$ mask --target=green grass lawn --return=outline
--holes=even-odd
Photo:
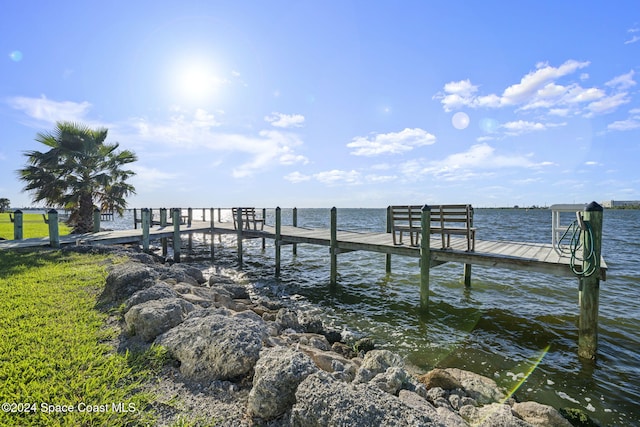
[[[106,265],[120,261],[116,258],[102,255],[85,255],[46,250],[14,251],[0,250],[0,391],[0,425],[41,426],[114,426],[153,425],[153,417],[144,411],[152,396],[135,391],[141,382],[164,363],[166,355],[158,348],[136,355],[116,353],[110,341],[119,331],[105,326],[106,314],[96,309],[97,298],[103,288],[106,275]]]
[[[41,214],[31,214],[25,213],[23,216],[23,238],[45,237],[49,235],[48,224],[45,223]],[[9,240],[14,240],[14,224],[10,220],[9,213],[0,213],[0,237]],[[59,231],[60,235],[68,235],[72,229],[60,222],[59,227]]]

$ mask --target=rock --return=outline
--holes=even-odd
[[[482,405],[500,401],[504,399],[506,395],[497,385],[494,380],[481,375],[455,368],[448,368],[444,370],[453,377],[462,387],[468,395]]]
[[[223,309],[208,309],[195,311],[181,324],[158,337],[156,343],[164,346],[168,349],[172,356],[181,362],[180,370],[186,377],[196,381],[207,381],[231,379],[248,374],[253,368],[258,360],[263,341],[267,338],[266,325],[260,317],[251,312],[255,317],[230,315],[230,311]]]
[[[257,417],[267,420],[275,418],[281,415],[295,403],[295,393],[299,384],[309,375],[319,370],[309,357],[298,351],[289,348],[278,347],[262,351],[260,358],[256,364],[253,385],[248,397],[247,410],[248,416]]]
[[[182,264],[177,263],[170,266],[162,266],[157,268],[159,274],[159,278],[168,282],[168,279],[174,279],[178,283],[182,282],[197,286],[199,285],[198,278],[191,276],[194,274],[194,270],[198,270],[191,267],[187,268]]]
[[[157,275],[151,267],[135,262],[125,262],[127,263],[114,265],[109,269],[101,299],[106,302],[116,302],[128,298],[137,291],[153,286]]]
[[[429,372],[419,377],[418,376],[418,381],[425,385],[427,389],[438,387],[447,390],[461,389],[462,387],[461,383],[448,372],[444,369],[436,368]]]
[[[316,334],[321,334],[323,331],[323,325],[322,320],[318,317],[308,312],[301,312],[298,316],[298,320],[300,325],[305,332]]]
[[[321,332],[325,337],[328,341],[329,343],[333,344],[341,341],[342,339],[342,335],[339,331],[333,330],[326,330]]]
[[[152,300],[158,300],[168,298],[178,298],[179,296],[177,292],[169,285],[163,282],[159,282],[148,288],[136,292],[125,302],[125,311],[127,311],[133,306]]]
[[[387,350],[372,350],[366,354],[362,363],[356,374],[354,381],[356,383],[368,382],[378,374],[386,371],[390,367],[405,367],[402,358],[398,355]]]
[[[180,324],[191,311],[195,310],[195,306],[187,301],[179,298],[166,298],[158,300],[150,300],[134,306],[125,314],[125,322],[130,333],[135,334],[145,341],[149,342],[155,339],[159,335]]]
[[[371,384],[390,394],[395,395],[402,389],[404,384],[408,382],[409,375],[403,368],[395,367],[390,367],[384,372],[378,374],[370,380]]]
[[[408,405],[396,397],[384,392],[378,388],[369,384],[346,384],[333,378],[324,372],[318,372],[307,377],[298,387],[296,394],[296,402],[291,411],[291,425],[295,427],[345,426],[356,427],[385,426],[433,426],[440,425],[429,414]]]
[[[366,338],[359,339],[354,345],[354,349],[359,355],[362,351],[362,353],[366,353],[374,349],[375,347],[375,343],[373,339],[368,337],[364,337]]]
[[[562,408],[558,411],[574,426],[583,427],[599,427],[583,410],[575,408]]]
[[[523,402],[513,404],[512,411],[528,423],[536,427],[571,427],[571,423],[566,419],[553,407],[535,402]]]
[[[282,330],[291,329],[298,332],[303,331],[298,321],[298,317],[296,312],[292,310],[285,308],[281,308],[278,312],[276,316],[276,322],[280,325]]]
[[[477,418],[469,420],[471,425],[476,425],[479,427],[530,427],[532,425],[514,415],[509,405],[497,403],[492,403],[492,404],[484,406],[480,408],[473,408],[476,410],[473,412],[477,417]]]
[[[341,355],[346,358],[351,359],[355,357],[357,357],[357,355],[353,349],[353,348],[343,343],[339,342],[334,342],[332,346],[332,351],[337,353]]]
[[[450,410],[440,407],[436,408],[423,398],[416,393],[406,390],[400,390],[399,395],[400,400],[411,407],[426,413],[431,418],[440,422],[436,425],[441,425],[445,427],[468,427],[468,425],[460,415]]]
[[[172,272],[176,272],[178,276],[179,275],[185,274],[195,279],[198,284],[202,284],[208,282],[204,277],[203,272],[199,268],[185,264],[181,263],[177,263],[172,265],[169,270]],[[177,277],[173,275],[169,277]],[[181,279],[177,281],[182,281]]]
[[[351,382],[355,378],[358,367],[356,360],[352,360],[346,359],[338,354],[330,351],[323,351],[319,349],[300,344],[296,347],[311,358],[317,367],[328,373],[336,374],[336,377],[346,382]]]

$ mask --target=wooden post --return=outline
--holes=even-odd
[[[173,234],[173,239],[174,261],[176,262],[180,262],[181,241],[180,234],[181,210],[181,208],[172,208],[172,219],[174,231]]]
[[[187,222],[187,226],[191,227],[193,218],[193,211],[191,207],[188,208]]]
[[[191,207],[190,207],[186,210],[188,211],[187,218],[187,226],[191,228],[193,216],[193,211]],[[193,233],[188,233],[188,252],[192,254],[193,242]]]
[[[211,243],[210,241],[211,246],[210,251],[211,249],[211,261],[214,261],[214,223],[215,225],[214,216],[214,208],[210,208],[210,226],[211,228],[210,233]]]
[[[133,209],[134,225],[134,229],[137,229],[138,220],[137,215],[137,209],[135,208]]]
[[[167,226],[167,209],[165,208],[160,208],[159,214],[160,218],[160,227],[163,228]],[[167,238],[165,237],[161,238],[162,252],[162,256],[166,256],[168,251],[167,244]]]
[[[20,210],[16,210],[14,213],[14,240],[22,240],[23,238],[23,212]]]
[[[580,357],[593,360],[596,358],[597,352],[600,273],[600,266],[602,235],[603,209],[598,203],[592,202],[585,207],[583,219],[585,226],[580,235],[583,249],[583,263],[582,267],[583,275],[580,279],[579,288],[579,304],[580,308],[579,323],[578,353]],[[592,257],[588,252],[589,248],[593,248]]]
[[[430,249],[430,233],[431,213],[429,205],[425,205],[422,209],[421,218],[421,231],[420,254],[420,305],[422,310],[428,311],[429,299]]]
[[[281,208],[276,206],[275,215],[275,243],[274,241],[275,249],[275,261],[276,265],[275,270],[275,275],[278,279],[280,277],[281,265]]]
[[[240,267],[242,267],[243,261],[243,256],[242,233],[243,224],[242,217],[242,210],[239,206],[236,211],[237,231],[237,241],[238,263]]]
[[[387,206],[386,217],[386,232],[391,234],[392,230],[392,223],[391,206]],[[391,274],[391,254],[389,253],[385,256],[386,260],[385,265],[385,270],[387,274]]]
[[[266,247],[266,239],[263,237],[261,240],[262,250],[264,251]],[[262,220],[265,221],[266,219],[266,208],[263,208],[262,211]],[[263,224],[264,226],[264,221]],[[255,229],[255,224],[254,227]]]
[[[58,223],[58,212],[54,209],[48,210],[48,226],[49,230],[50,246],[54,248],[60,248],[60,243]]]
[[[470,288],[471,286],[471,264],[464,264],[463,276],[464,284],[465,288]],[[469,227],[473,229],[473,216],[474,212],[473,207],[470,207],[470,213],[469,211],[470,216]]]
[[[150,221],[151,223],[150,216],[150,212],[148,208],[144,208],[141,210],[142,230],[142,241],[143,251],[149,251],[149,237]]]
[[[93,232],[96,233],[100,231],[101,222],[101,218],[100,209],[97,207],[95,207],[93,213]]]
[[[471,264],[464,264],[463,276],[464,284],[465,288],[470,288],[471,284]]]
[[[337,211],[336,207],[332,207],[330,213],[330,257],[331,261],[330,274],[330,285],[335,285],[337,282]]]
[[[221,207],[217,208],[218,216],[218,222],[221,222],[221,208],[219,208]]]
[[[206,221],[206,208],[202,208],[202,220],[203,222]]]
[[[298,224],[297,219],[297,207],[294,207],[293,209],[292,218],[293,224],[291,224],[295,227],[297,227]],[[297,244],[294,243],[292,246],[292,253],[295,257],[297,254]]]

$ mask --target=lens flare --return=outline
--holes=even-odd
[[[10,59],[14,61],[14,62],[18,62],[22,60],[23,56],[22,52],[18,50],[14,50],[16,51],[12,51],[9,55]]]
[[[462,130],[468,127],[470,120],[469,115],[463,112],[458,112],[453,115],[452,120],[452,125],[457,129]]]

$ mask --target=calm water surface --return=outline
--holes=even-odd
[[[339,286],[329,287],[329,248],[298,244],[298,255],[293,257],[289,245],[282,250],[282,278],[274,279],[274,242],[267,240],[267,248],[263,252],[259,240],[246,241],[243,272],[254,288],[255,296],[281,299],[292,305],[316,312],[329,324],[355,337],[373,336],[381,347],[401,353],[409,363],[423,370],[438,366],[463,368],[486,375],[514,393],[519,400],[532,400],[554,406],[581,408],[600,424],[617,426],[640,425],[640,264],[640,210],[604,210],[603,253],[609,268],[606,282],[601,282],[599,329],[599,356],[595,363],[577,358],[578,280],[545,274],[473,266],[471,289],[465,289],[461,282],[463,265],[450,263],[431,269],[429,314],[419,312],[419,270],[417,259],[393,256],[391,274],[385,274],[385,255],[361,252],[338,255]],[[478,239],[551,243],[551,210],[477,209],[474,218]],[[340,229],[359,231],[385,231],[385,209],[338,209],[338,225]],[[234,237],[224,236],[220,240],[216,237],[216,266],[237,268]],[[329,209],[298,209],[298,225],[305,227],[329,227]],[[196,247],[192,256],[203,268],[208,268],[206,246]],[[105,223],[104,227],[131,228],[132,220],[129,211],[124,218]],[[283,208],[283,224],[291,224],[291,210]],[[271,209],[267,214],[267,224],[274,223]],[[194,219],[201,219],[202,210],[194,210]],[[223,220],[230,220],[230,212],[223,211]]]

